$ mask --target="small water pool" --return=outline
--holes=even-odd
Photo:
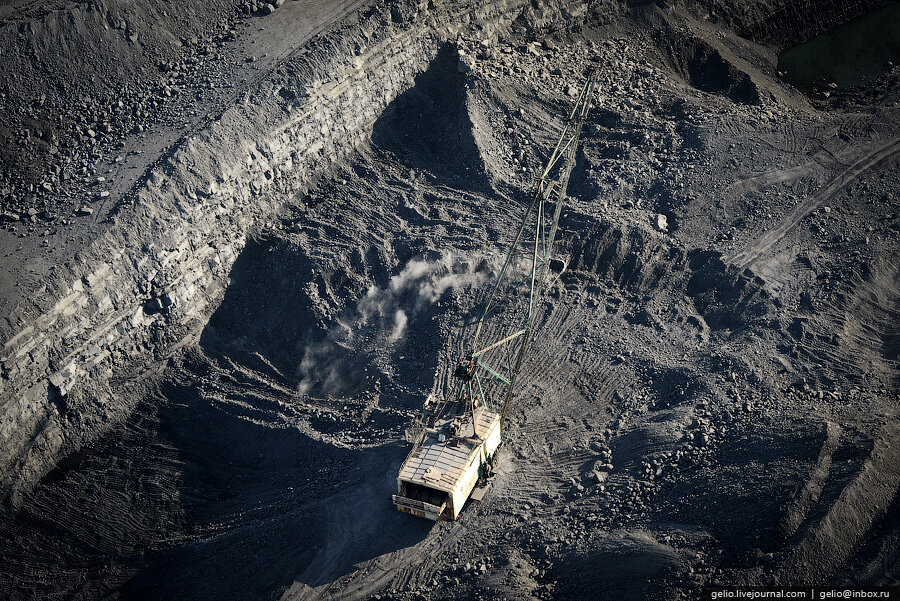
[[[835,28],[831,31],[785,51],[779,56],[778,69],[784,79],[797,88],[807,93],[828,88],[828,84],[833,83],[840,89],[861,85],[876,78],[889,68],[889,62],[900,63],[900,2],[896,2]]]

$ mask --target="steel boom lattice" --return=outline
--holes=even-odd
[[[469,353],[457,364],[452,385],[456,390],[449,397],[467,401],[473,409],[481,403],[505,416],[516,385],[517,378],[533,334],[537,310],[550,274],[553,248],[566,189],[575,161],[577,146],[584,121],[588,113],[596,81],[596,72],[590,71],[543,171],[533,184],[529,194],[529,202],[497,278],[492,287],[471,341],[467,346]]]

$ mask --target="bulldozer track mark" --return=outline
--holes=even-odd
[[[900,267],[887,261],[874,267],[870,272],[864,275],[857,274],[850,278],[843,292],[828,301],[822,309],[808,319],[808,331],[799,332],[799,350],[815,358],[820,367],[816,370],[822,377],[833,377],[831,369],[853,380],[888,377],[895,373],[898,362],[897,349],[897,332],[900,327]]]
[[[790,578],[796,581],[811,582],[819,581],[852,557],[853,553],[863,542],[871,530],[890,508],[900,489],[900,421],[895,413],[886,416],[872,450],[856,477],[847,485],[822,519],[811,527],[796,545],[785,551],[776,574],[778,578]]]
[[[785,512],[784,517],[779,528],[779,534],[782,539],[786,539],[796,532],[812,507],[818,500],[823,488],[826,484],[832,461],[832,457],[840,441],[841,427],[829,421],[826,425],[826,438],[822,445],[814,468],[808,480],[795,497]]]
[[[900,138],[894,138],[888,143],[880,146],[858,159],[817,192],[798,205],[776,226],[761,236],[757,242],[746,248],[725,257],[725,260],[741,268],[749,267],[776,244],[804,218],[817,208],[826,200],[866,171],[894,154],[900,150]]]

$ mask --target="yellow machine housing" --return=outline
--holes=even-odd
[[[413,448],[402,466],[397,479],[398,493],[391,498],[400,511],[433,520],[444,519],[456,519],[472,492],[486,464],[500,445],[501,439],[500,414],[479,406],[473,414],[453,416],[427,430],[421,442]]]

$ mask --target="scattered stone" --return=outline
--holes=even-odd
[[[460,51],[459,58],[457,64],[457,70],[461,73],[468,73],[473,70],[474,63],[473,59],[468,55]]]
[[[668,232],[668,224],[667,217],[663,214],[658,214],[656,218],[656,226],[659,231],[664,232]]]
[[[69,363],[66,367],[48,376],[48,379],[51,385],[56,388],[57,392],[62,396],[66,396],[76,382],[77,375],[77,371],[74,363]]]
[[[602,483],[606,480],[608,476],[608,472],[602,471],[595,471],[591,473],[590,477],[598,484]]]

